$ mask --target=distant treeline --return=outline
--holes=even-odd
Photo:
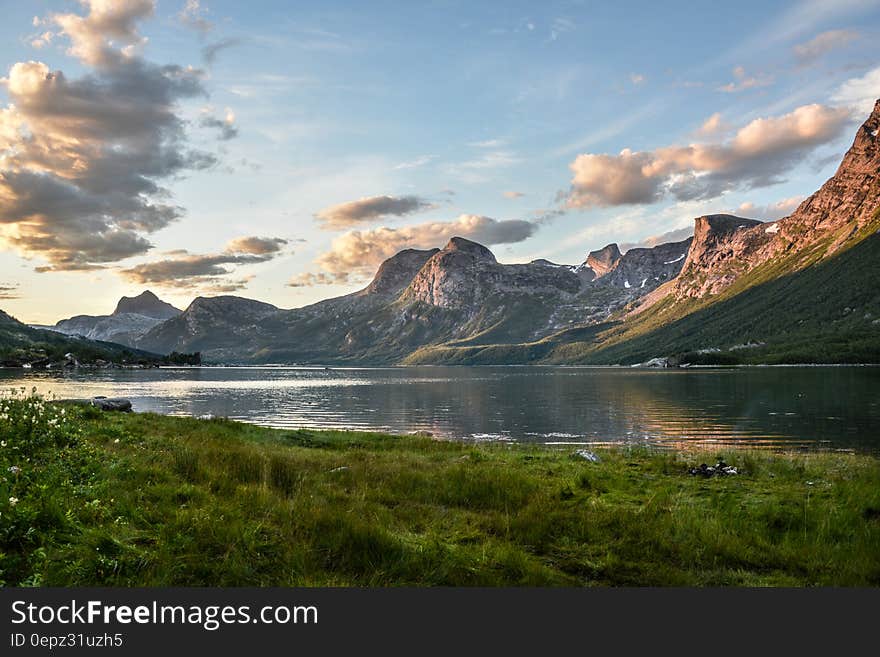
[[[165,358],[170,364],[181,365],[201,365],[201,352],[187,353],[182,353],[173,351]]]

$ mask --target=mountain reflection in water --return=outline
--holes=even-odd
[[[60,398],[119,396],[130,398],[136,411],[199,416],[209,414],[279,428],[332,428],[395,432],[427,431],[440,438],[526,441],[548,443],[647,444],[680,448],[711,445],[822,448],[880,451],[880,367],[811,367],[657,370],[623,368],[499,367],[338,368],[265,367],[82,371],[59,373],[0,370],[0,388],[25,385]]]

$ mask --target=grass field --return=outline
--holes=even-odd
[[[687,475],[688,467],[720,456],[715,453],[677,453],[623,449],[599,451],[602,461],[596,464],[573,456],[573,449],[515,445],[478,445],[363,433],[271,430],[228,421],[103,413],[91,408],[50,404],[24,393],[0,402],[0,579],[5,585],[416,586],[770,585],[880,585],[880,460],[873,456],[836,453],[725,452],[723,456],[740,470],[737,476],[707,479]]]

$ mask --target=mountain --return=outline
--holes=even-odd
[[[692,238],[679,242],[661,244],[651,248],[633,248],[617,258],[612,266],[602,274],[596,273],[596,283],[602,285],[629,288],[636,287],[642,290],[651,290],[678,276],[684,266],[691,247]],[[616,250],[618,245],[614,244],[610,246]],[[587,264],[591,263],[588,257]]]
[[[67,335],[84,337],[92,340],[109,341],[135,347],[137,340],[155,326],[180,314],[180,310],[161,300],[150,291],[146,291],[135,297],[122,297],[111,315],[97,316],[81,315],[60,321],[51,327],[42,327]]]
[[[442,249],[402,251],[382,264],[370,284],[354,293],[291,310],[232,296],[196,299],[186,310],[165,320],[125,310],[144,308],[120,303],[118,317],[142,317],[156,323],[147,330],[130,327],[127,339],[140,348],[162,353],[200,351],[206,362],[253,363],[386,364],[452,363],[473,364],[555,363],[630,364],[660,356],[695,363],[778,362],[880,362],[880,100],[832,177],[785,219],[767,223],[723,213],[695,218],[692,239],[622,252],[615,243],[589,253],[580,265],[566,265],[538,259],[526,264],[501,264],[486,246],[455,236]]]
[[[518,362],[622,364],[643,362],[660,355],[692,363],[880,362],[880,120],[879,100],[834,174],[818,191],[804,201],[790,216],[769,224],[730,215],[709,215],[695,219],[694,234],[679,273],[625,309],[609,316],[609,321],[588,322],[536,341],[480,348],[452,344],[428,346],[406,358],[406,363],[507,363]],[[621,255],[608,246],[586,260],[602,276],[595,282],[619,280]],[[622,274],[631,285],[638,277]]]
[[[554,336],[552,345],[545,345],[542,357],[548,362],[617,363],[639,362],[655,356],[672,356],[692,362],[723,363],[880,362],[880,123],[880,100],[859,131],[835,174],[787,218],[766,224],[721,214],[697,218],[693,242],[680,275],[644,298],[615,324],[597,327],[587,341],[572,333]]]
[[[215,362],[388,364],[401,361],[426,345],[442,344],[467,345],[522,342],[540,339],[566,327],[604,319],[676,275],[684,259],[669,256],[670,247],[677,255],[687,244],[632,250],[618,260],[632,276],[641,275],[637,285],[610,277],[601,280],[588,263],[572,267],[539,260],[526,264],[500,264],[489,249],[465,238],[453,237],[443,249],[401,251],[381,265],[372,282],[360,291],[290,311],[236,297],[197,300],[181,315],[156,326],[136,341],[137,346],[157,352],[200,351],[205,360]]]
[[[231,296],[221,296],[212,298],[198,297],[183,312],[169,320],[158,324],[141,336],[137,342],[139,347],[152,351],[166,353],[173,351],[184,352],[238,350],[259,334],[261,321],[279,311],[277,307],[267,303]]]
[[[148,290],[135,297],[127,297],[123,296],[119,301],[113,313],[114,317],[125,314],[135,314],[161,320],[165,320],[179,315],[182,311],[168,303],[161,300],[153,293]]]
[[[36,329],[26,325],[0,310],[0,366],[17,366],[34,364],[43,365],[50,363],[60,364],[77,361],[84,363],[93,363],[99,360],[117,363],[155,363],[162,359],[156,355],[116,344],[93,341],[77,337],[69,337],[53,331]],[[66,358],[66,354],[73,354],[73,359]]]

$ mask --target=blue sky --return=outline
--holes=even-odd
[[[0,125],[0,222],[0,307],[28,322],[51,322],[74,313],[109,313],[118,297],[148,288],[183,307],[196,295],[231,293],[293,307],[360,288],[382,259],[399,248],[440,246],[454,233],[486,242],[503,263],[543,258],[574,264],[610,241],[631,245],[666,232],[680,238],[697,215],[726,211],[771,221],[786,214],[831,175],[880,89],[880,1],[695,3],[493,2],[223,2],[212,0],[86,1],[7,3],[0,29],[0,107],[6,107],[6,137]],[[83,119],[81,102],[107,108],[105,119]],[[112,191],[99,184],[108,169],[121,180]],[[32,134],[45,135],[45,150],[30,152]],[[66,87],[44,81],[62,70]],[[156,101],[150,84],[168,94]],[[163,166],[149,159],[161,150]]]

